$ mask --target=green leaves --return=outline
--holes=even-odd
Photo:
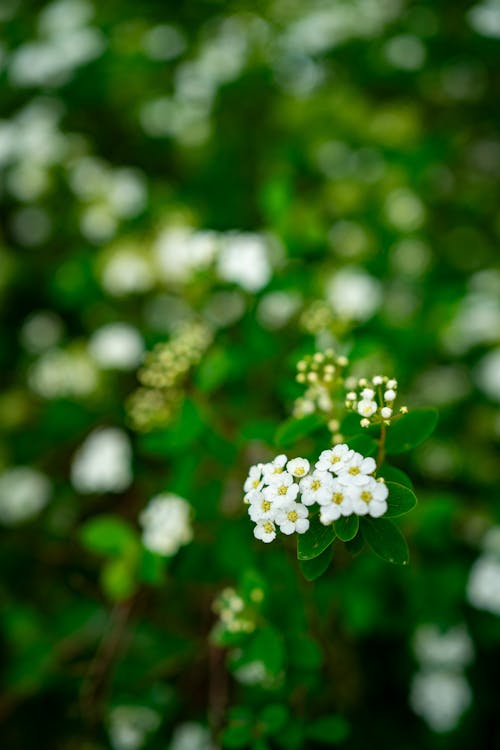
[[[360,526],[363,537],[372,550],[380,557],[386,561],[396,565],[406,566],[409,562],[409,552],[406,540],[397,526],[390,520],[383,518],[373,518],[364,516],[361,520]]]
[[[127,556],[135,554],[138,549],[138,543],[135,531],[127,522],[117,516],[109,515],[100,515],[89,520],[83,524],[80,530],[80,539],[83,545],[91,552],[112,556]]]
[[[317,557],[332,543],[336,536],[336,534],[332,526],[325,526],[320,523],[318,514],[310,518],[310,529],[304,534],[298,535],[297,548],[297,555],[299,560],[311,560]]]
[[[388,505],[388,509],[384,515],[384,518],[389,518],[401,516],[410,511],[417,505],[417,498],[410,488],[394,482],[387,482],[387,486],[389,493],[387,500]]]
[[[373,455],[377,449],[377,441],[368,434],[358,434],[345,439],[345,441],[350,448],[360,453],[366,457]]]
[[[288,447],[301,438],[305,437],[324,425],[324,419],[315,412],[299,419],[289,419],[282,423],[275,433],[275,442],[277,446],[284,448]]]
[[[350,515],[349,517],[341,516],[338,520],[334,522],[334,529],[337,536],[340,540],[346,542],[352,540],[357,534],[359,527],[359,517],[356,515]]]
[[[306,560],[299,560],[299,564],[304,577],[309,581],[313,581],[322,575],[328,569],[333,557],[333,546],[331,543],[321,554],[314,558]]]
[[[388,429],[385,447],[387,454],[394,454],[402,453],[411,449],[422,443],[425,439],[431,435],[435,428],[438,420],[438,412],[434,409],[420,409],[411,411],[407,414],[402,416]]]

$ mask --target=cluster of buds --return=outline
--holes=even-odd
[[[200,360],[212,341],[212,333],[209,327],[200,321],[184,325],[170,341],[156,345],[153,350],[146,355],[143,367],[139,371],[138,376],[141,386],[130,396],[127,406],[129,415],[135,429],[145,432],[169,423],[175,416],[183,398],[183,388],[189,372]]]
[[[352,388],[346,395],[346,408],[360,415],[360,423],[362,427],[368,427],[375,424],[389,425],[398,414],[405,414],[408,410],[406,406],[400,407],[396,413],[394,405],[397,395],[398,382],[385,376],[376,375],[370,381],[364,378],[352,384]]]
[[[246,604],[243,598],[232,588],[228,587],[221,591],[213,605],[213,610],[218,616],[215,635],[221,635],[224,631],[232,634],[251,633],[256,629],[256,612],[252,611]]]
[[[333,408],[332,394],[336,386],[343,381],[343,373],[348,361],[346,357],[337,355],[332,349],[328,349],[324,352],[316,352],[315,354],[306,356],[298,362],[296,379],[298,383],[306,385],[307,389],[302,397],[298,398],[294,405],[293,414],[297,419],[316,411],[331,412]]]

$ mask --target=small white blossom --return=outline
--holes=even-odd
[[[500,561],[491,555],[483,555],[476,560],[471,569],[467,585],[467,598],[470,604],[478,609],[485,610],[500,617]]]
[[[273,522],[269,520],[262,520],[258,521],[254,529],[254,537],[266,543],[272,542],[276,537],[276,533],[275,526]]]
[[[378,386],[383,384],[384,380],[382,376],[374,376],[372,379],[372,381],[373,385]]]
[[[139,520],[143,528],[142,542],[147,549],[164,556],[172,556],[177,553],[180,547],[191,541],[193,536],[190,521],[191,506],[185,499],[169,493],[165,493],[153,497],[140,515]]]
[[[323,471],[330,471],[338,473],[348,468],[351,460],[355,454],[346,444],[338,444],[333,449],[323,451],[315,465],[316,469]]]
[[[275,480],[276,476],[284,472],[288,459],[285,454],[280,454],[271,462],[263,465],[263,470],[264,478],[265,482],[269,483]]]
[[[360,426],[364,428],[366,428],[370,426],[370,420],[366,418],[363,418],[360,422]]]
[[[345,485],[363,485],[368,483],[373,478],[368,475],[373,474],[376,468],[376,463],[372,457],[364,458],[360,453],[354,452],[352,456],[343,468],[338,473],[339,481]]]
[[[51,492],[51,485],[49,480],[44,474],[31,467],[19,466],[9,468],[0,474],[0,523],[7,525],[13,525],[26,521],[39,513],[48,502]]]
[[[75,454],[71,467],[71,481],[76,490],[83,494],[98,492],[121,492],[129,487],[133,479],[131,465],[132,453],[129,438],[125,432],[117,428],[97,428],[90,433]]]
[[[357,394],[353,391],[351,391],[346,394],[346,400],[351,401],[356,401],[357,397]]]
[[[357,406],[357,410],[360,415],[366,418],[371,416],[376,413],[377,409],[377,405],[374,401],[366,399],[362,399]]]
[[[369,388],[365,388],[361,391],[361,395],[362,399],[365,399],[370,401],[373,400],[373,399],[375,395],[375,391],[373,389]]]
[[[330,524],[342,516],[350,516],[353,512],[352,492],[351,488],[341,485],[338,480],[334,480],[329,495],[321,498],[320,519],[321,523],[325,525]]]
[[[267,499],[265,495],[261,492],[253,492],[248,510],[249,515],[252,521],[256,523],[261,520],[273,520],[275,513],[275,504],[272,499]]]
[[[267,500],[282,503],[296,499],[299,491],[299,484],[294,483],[292,475],[287,472],[280,475],[278,480],[273,479],[273,483],[263,489],[263,493]]]
[[[141,335],[134,327],[122,322],[117,322],[103,326],[95,331],[92,335],[89,342],[89,352],[98,365],[105,369],[128,370],[136,368],[140,363],[143,357],[144,345]]]
[[[300,481],[300,487],[302,503],[309,506],[316,502],[321,502],[321,498],[329,494],[333,485],[334,480],[332,474],[327,471],[316,470],[312,474],[305,477]]]
[[[396,389],[398,384],[396,379],[389,379],[387,383],[387,388],[390,389]]]
[[[289,535],[295,532],[300,533],[304,533],[309,529],[308,510],[304,505],[295,502],[291,502],[282,506],[277,510],[275,519],[282,533]]]
[[[310,468],[310,464],[308,460],[303,458],[298,457],[289,461],[287,464],[287,471],[297,478],[303,477],[308,474]]]
[[[412,682],[410,694],[410,704],[414,712],[423,718],[433,731],[441,733],[453,730],[457,725],[462,715],[472,702],[472,694],[468,682],[461,674],[454,671],[445,671],[425,670],[415,675]]]
[[[395,400],[396,396],[396,392],[393,389],[389,389],[385,391],[384,396],[384,400],[387,402],[391,402]]]
[[[372,477],[368,477],[367,484],[353,488],[352,493],[352,501],[354,512],[358,515],[369,515],[375,518],[382,516],[387,511],[388,505],[387,506],[388,488],[384,483],[378,482]]]
[[[258,464],[251,467],[247,478],[244,484],[244,492],[249,493],[253,491],[258,491],[262,488],[263,484],[263,468],[262,464]]]
[[[392,409],[389,407],[383,407],[381,410],[381,415],[383,419],[389,419],[392,415]]]

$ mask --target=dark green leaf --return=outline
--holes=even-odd
[[[310,723],[307,728],[307,737],[316,742],[327,744],[331,743],[336,744],[344,742],[349,735],[350,729],[348,722],[342,716],[324,716]]]
[[[364,548],[364,540],[360,532],[353,539],[345,543],[345,545],[350,554],[354,556],[358,555]]]
[[[307,581],[312,581],[318,578],[326,571],[330,564],[333,557],[333,545],[330,545],[318,556],[312,559],[304,560],[300,560],[299,563],[301,570]]]
[[[290,419],[281,424],[276,432],[275,439],[275,444],[280,447],[284,448],[288,447],[298,440],[308,435],[324,425],[325,421],[321,416],[316,413],[312,413],[300,419]]]
[[[385,463],[377,470],[377,476],[380,476],[384,478],[388,481],[395,482],[409,488],[409,489],[413,489],[413,485],[409,476],[404,472],[398,468],[389,465]]]
[[[363,517],[361,520],[361,531],[366,542],[377,555],[386,561],[394,564],[403,566],[409,564],[409,550],[405,539],[398,527],[390,520],[382,518],[377,518]]]
[[[271,704],[264,707],[259,716],[259,721],[265,734],[274,734],[280,730],[287,721],[289,714],[287,707],[281,704]]]
[[[373,455],[377,449],[377,441],[368,434],[359,434],[346,438],[345,441],[350,448],[360,453],[365,457]]]
[[[387,500],[388,505],[388,509],[384,515],[384,518],[397,517],[405,514],[413,509],[417,503],[417,499],[414,493],[409,488],[394,482],[387,482],[387,486],[389,493]]]
[[[418,445],[431,435],[436,426],[438,418],[438,412],[434,409],[420,409],[411,411],[407,414],[402,416],[388,428],[385,449],[388,454],[395,454],[407,451]]]
[[[359,526],[359,519],[357,515],[352,514],[352,515],[345,517],[340,517],[334,524],[335,533],[340,540],[346,542],[352,540],[358,532]]]
[[[310,560],[317,557],[332,543],[336,536],[335,532],[332,526],[326,526],[320,523],[318,514],[310,518],[310,529],[304,534],[299,534],[297,544],[297,555],[299,560]]]

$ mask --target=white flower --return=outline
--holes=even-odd
[[[272,542],[276,537],[276,533],[275,526],[273,522],[269,520],[262,520],[258,521],[254,529],[254,537],[266,543]]]
[[[337,473],[342,471],[350,466],[350,462],[354,455],[354,451],[350,450],[346,444],[338,444],[333,449],[322,451],[318,460],[315,465],[316,469],[323,471],[331,471]]]
[[[381,415],[383,419],[389,419],[392,415],[392,409],[389,407],[383,407],[381,410]]]
[[[364,321],[372,317],[382,302],[382,286],[379,281],[362,270],[355,267],[346,267],[339,271],[329,280],[326,291],[328,300],[333,310],[340,318],[355,321]]]
[[[84,494],[96,492],[121,492],[128,488],[132,482],[131,459],[131,448],[129,438],[125,432],[117,428],[98,428],[90,433],[75,454],[71,467],[71,481],[77,491]]]
[[[398,384],[396,379],[389,379],[387,383],[387,388],[390,389],[396,389]]]
[[[143,339],[136,329],[125,323],[118,322],[106,325],[96,330],[92,335],[89,342],[89,352],[98,365],[104,368],[123,370],[135,369],[142,361],[144,346]]]
[[[371,478],[370,475],[376,470],[376,463],[372,457],[365,458],[359,453],[353,451],[353,454],[338,473],[339,480],[342,484],[349,485],[363,485],[368,483]]]
[[[500,561],[494,557],[489,555],[483,555],[476,560],[471,569],[467,585],[467,598],[470,604],[476,608],[490,612],[496,615],[500,615]]]
[[[373,385],[378,386],[383,384],[384,380],[382,376],[374,376],[372,379],[372,381]]]
[[[285,471],[285,467],[287,463],[288,459],[285,454],[280,454],[271,462],[264,465],[263,468],[264,480],[266,483],[270,483],[279,480],[279,476]]]
[[[438,667],[442,668],[461,669],[470,664],[474,656],[474,648],[472,640],[463,624],[458,625],[443,632],[436,624],[423,624],[418,627],[414,635],[413,644],[416,657],[422,665],[432,668]]]
[[[286,472],[278,476],[278,480],[273,479],[273,483],[270,485],[264,488],[263,493],[266,499],[278,502],[281,504],[296,499],[299,491],[299,484],[294,483],[292,475]]]
[[[217,268],[219,277],[226,281],[236,283],[249,292],[253,293],[258,291],[267,285],[271,278],[272,270],[265,241],[260,235],[247,233],[227,235],[218,257]]]
[[[184,545],[191,541],[193,535],[190,520],[191,507],[185,499],[169,493],[163,493],[152,498],[139,517],[139,522],[143,528],[142,541],[144,546],[151,551],[164,556],[172,556]]]
[[[351,488],[341,485],[338,480],[334,480],[328,496],[321,498],[320,519],[321,523],[325,525],[330,524],[342,516],[349,516],[353,513],[352,492]]]
[[[396,396],[396,392],[392,389],[389,389],[385,391],[384,396],[384,400],[388,402],[391,402],[395,400]]]
[[[365,399],[369,401],[373,400],[375,393],[373,389],[369,388],[365,388],[361,391],[361,395],[362,399]]]
[[[327,471],[316,470],[312,474],[305,477],[300,481],[300,487],[302,503],[309,506],[316,502],[320,502],[321,498],[328,495],[331,491],[334,480],[332,474]]]
[[[289,461],[287,464],[287,471],[291,473],[295,477],[303,477],[308,473],[310,468],[310,464],[308,460],[303,458],[298,457]]]
[[[51,484],[46,476],[34,468],[20,466],[6,469],[0,476],[0,522],[6,525],[13,525],[25,521],[39,513],[48,502],[51,491]]]
[[[244,492],[249,493],[253,491],[258,491],[262,488],[263,484],[263,468],[262,464],[256,464],[250,468],[248,476],[244,484]]]
[[[430,670],[425,670],[415,675],[412,682],[410,694],[410,704],[414,712],[423,718],[432,730],[436,732],[447,732],[453,730],[457,725],[461,716],[470,705],[472,701],[472,694],[468,682],[461,674],[454,671]]]
[[[357,397],[357,394],[353,391],[351,391],[346,394],[346,400],[351,401],[356,401]]]
[[[253,492],[250,500],[250,504],[248,510],[249,515],[252,521],[257,522],[261,520],[274,520],[275,510],[275,504],[272,499],[268,499],[262,492]]]
[[[377,406],[375,402],[367,399],[364,399],[359,402],[357,406],[357,410],[360,415],[364,417],[371,417],[377,410]]]
[[[387,486],[383,482],[378,482],[372,477],[367,477],[367,482],[361,486],[352,487],[352,500],[354,512],[358,515],[369,515],[375,518],[382,516],[387,510],[388,506],[386,500],[389,494]]]
[[[304,533],[309,529],[308,510],[304,505],[295,502],[291,502],[282,506],[277,510],[275,519],[282,533],[289,535],[295,532],[300,533]]]

